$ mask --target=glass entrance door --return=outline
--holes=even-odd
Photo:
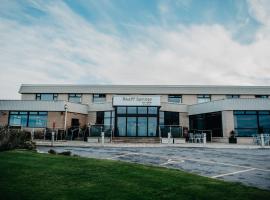
[[[138,136],[142,136],[146,137],[147,135],[147,117],[138,117],[138,125],[137,123],[138,131]]]
[[[116,126],[115,132],[115,136],[125,137],[123,136],[132,137],[154,137],[158,136],[157,131],[158,133],[158,129],[159,107],[155,107],[139,106],[141,107],[134,106],[130,106],[128,107],[116,107],[116,112],[115,128]]]
[[[127,117],[127,135],[128,137],[132,136],[136,136],[137,128],[136,117]]]

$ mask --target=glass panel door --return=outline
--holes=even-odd
[[[149,117],[148,120],[148,136],[152,137],[156,136],[157,128],[157,117]]]
[[[136,117],[127,117],[127,136],[136,136]]]
[[[126,117],[118,117],[117,122],[118,132],[119,136],[126,136]]]
[[[147,136],[147,117],[138,117],[138,136]]]

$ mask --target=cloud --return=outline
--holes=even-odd
[[[269,71],[270,55],[270,39],[267,33],[267,22],[266,17],[258,17],[257,11],[255,12],[253,6],[251,14],[258,19],[262,19],[264,25],[256,34],[256,40],[249,44],[241,44],[232,39],[231,32],[219,24],[182,25],[166,28],[159,25],[131,27],[137,31],[128,38],[107,32],[102,32],[68,7],[65,3],[58,1],[53,1],[45,5],[35,1],[33,5],[30,1],[29,5],[43,13],[43,17],[31,17],[26,13],[20,12],[21,18],[27,21],[10,18],[2,15],[0,23],[0,92],[0,98],[18,98],[17,92],[21,83],[82,83],[143,84],[224,84],[257,85],[270,85]]]
[[[248,0],[249,8],[250,13],[256,20],[264,25],[270,26],[270,1],[268,0]]]

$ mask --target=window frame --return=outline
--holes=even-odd
[[[69,93],[68,96],[68,101],[72,103],[82,103],[82,94],[80,93]],[[70,101],[71,96],[72,97],[79,97],[79,102]]]
[[[168,103],[170,103],[181,104],[182,102],[182,95],[178,94],[169,94],[168,97]],[[179,101],[170,101],[171,98],[171,100],[174,99],[179,99]]]
[[[211,95],[209,94],[198,94],[197,97],[197,103],[206,103],[211,101]],[[201,99],[209,99],[209,101],[205,101],[201,102],[199,100]]]
[[[92,102],[95,103],[102,103],[106,102],[106,94],[102,93],[94,93],[92,96]]]
[[[56,93],[36,93],[36,98],[34,98],[38,101],[57,101],[58,99],[58,94]],[[53,99],[52,97],[52,100],[42,100],[42,95],[52,95]]]

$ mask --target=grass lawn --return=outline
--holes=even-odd
[[[257,200],[270,199],[270,191],[266,191],[246,186],[236,183],[230,183],[190,174],[176,170],[142,165],[132,164],[116,161],[100,160],[56,155],[42,154],[21,150],[14,150],[16,151],[0,152],[0,199],[85,199],[115,199],[119,200],[124,199],[130,199],[134,200],[141,199],[205,199],[209,200],[234,199],[252,199]]]

